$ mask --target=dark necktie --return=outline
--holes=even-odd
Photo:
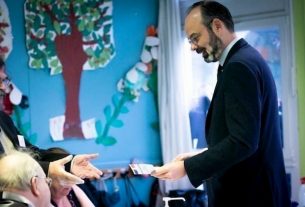
[[[223,65],[222,67],[219,63],[217,75],[217,80],[218,80],[223,71]]]

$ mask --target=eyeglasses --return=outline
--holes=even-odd
[[[192,33],[188,39],[188,42],[191,44],[198,46],[198,43],[200,38],[202,34],[200,32],[198,33]],[[208,23],[206,27],[207,27],[208,30],[211,30],[211,28],[210,28],[213,21],[216,17],[215,18],[211,18],[211,19]]]
[[[9,93],[10,92],[12,88],[11,87],[12,84],[9,78],[7,77],[3,79],[1,77],[0,80],[0,96],[4,96],[4,95]]]
[[[199,38],[201,37],[201,33],[195,33],[191,34],[190,38],[188,38],[188,42],[191,44],[198,45]]]
[[[52,181],[53,180],[49,177],[45,177],[43,178],[38,176],[34,176],[34,177],[42,179],[45,179],[45,181],[49,187],[51,187]]]

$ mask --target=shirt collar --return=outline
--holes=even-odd
[[[28,199],[23,196],[12,192],[4,191],[2,194],[2,198],[5,199],[9,199],[24,203],[28,204],[29,206],[30,207],[35,207],[32,203],[32,202],[28,200]]]
[[[219,65],[223,66],[225,62],[227,56],[229,52],[234,45],[240,38],[237,37],[233,39],[224,50],[219,60]]]

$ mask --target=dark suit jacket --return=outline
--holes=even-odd
[[[223,72],[220,72],[206,121],[206,137],[209,150],[184,161],[187,174],[194,187],[200,185],[203,181],[207,181],[209,206],[216,207],[230,206],[235,207],[286,207],[290,206],[289,192],[286,177],[280,138],[280,130],[278,114],[278,102],[275,84],[271,73],[266,63],[257,51],[241,38],[231,49],[223,66]]]
[[[18,199],[3,198],[3,192],[0,191],[0,207],[26,207],[30,206],[26,203],[24,203],[20,201],[18,201]]]
[[[29,205],[24,203],[12,200],[6,199],[0,199],[0,206],[3,207],[28,207]]]
[[[31,149],[37,156],[37,160],[43,169],[47,176],[48,175],[49,161],[51,157],[53,161],[54,160],[60,159],[68,155],[50,152],[47,150],[41,149],[31,144],[25,139],[26,148]],[[13,122],[9,116],[4,112],[0,110],[0,127],[11,141],[16,149],[20,148],[19,144],[18,137],[17,135],[20,134],[16,128]],[[70,171],[70,166],[71,162],[69,162],[65,167],[67,171]],[[0,146],[1,150],[2,146]],[[1,145],[1,141],[0,144]]]

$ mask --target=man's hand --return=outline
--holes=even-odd
[[[59,183],[63,186],[71,186],[75,184],[81,184],[85,182],[80,178],[70,173],[65,171],[65,167],[64,165],[72,160],[73,156],[71,155],[70,155],[66,157],[52,162],[50,162],[49,168],[48,175],[54,182],[58,182]]]
[[[71,172],[75,175],[79,177],[84,179],[85,178],[93,179],[94,178],[99,179],[102,174],[103,174],[102,171],[101,171],[91,164],[90,161],[98,156],[98,154],[85,154],[81,155],[77,155],[73,158],[71,166]]]
[[[150,174],[153,176],[160,179],[172,180],[176,180],[181,178],[186,175],[186,172],[184,166],[184,162],[182,161],[174,161],[176,162],[171,162],[160,167],[155,167],[153,172]]]

